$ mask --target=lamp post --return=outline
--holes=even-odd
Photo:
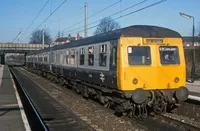
[[[192,18],[193,20],[193,34],[192,39],[193,49],[192,62],[191,76],[191,82],[194,82],[195,70],[195,51],[194,38],[194,32],[195,28],[194,25],[194,21],[195,21],[193,16],[188,15],[183,13],[180,13],[180,15],[188,19]]]

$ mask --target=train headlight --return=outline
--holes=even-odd
[[[138,82],[138,81],[135,77],[133,80],[133,84],[135,84],[135,86]]]
[[[175,83],[178,83],[180,81],[179,77],[175,77],[174,80]]]

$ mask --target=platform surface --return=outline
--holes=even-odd
[[[29,131],[30,129],[26,116],[24,112],[23,107],[20,103],[21,101],[19,103],[19,98],[16,88],[14,84],[7,65],[0,65],[0,131]]]
[[[188,88],[189,92],[189,97],[187,98],[195,100],[200,101],[200,81],[194,81],[194,83],[186,83],[186,87]]]
[[[200,98],[200,81],[196,81],[193,83],[187,83],[186,86],[188,89],[190,93],[190,95],[192,95],[199,96]]]

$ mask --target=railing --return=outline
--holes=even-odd
[[[43,45],[41,44],[20,44],[16,43],[18,44],[12,43],[0,43],[0,50],[38,50],[43,48]],[[45,48],[50,46],[48,45],[44,45]]]

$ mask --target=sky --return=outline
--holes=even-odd
[[[47,29],[54,41],[59,31],[63,32],[64,37],[69,35],[74,36],[78,33],[82,36],[84,36],[83,30],[84,22],[84,5],[87,1],[88,7],[88,16],[90,17],[88,20],[88,28],[93,27],[99,23],[91,24],[92,23],[120,11],[122,12],[112,17],[114,19],[118,17],[140,9],[144,7],[159,1],[160,0],[147,0],[141,4],[134,7],[128,10],[124,11],[122,10],[124,9],[141,2],[145,0],[78,0],[68,0],[54,13],[49,18],[45,23],[39,26],[64,0],[49,0],[49,1],[41,13],[28,30],[27,29],[33,20],[37,15],[46,2],[48,0],[2,0],[0,6],[0,43],[4,42],[12,42],[19,32],[21,33],[13,43],[28,43],[32,32],[36,29]],[[200,29],[200,10],[199,6],[200,4],[200,0],[167,0],[164,2],[154,6],[137,12],[122,18],[115,20],[120,24],[121,28],[133,25],[151,25],[160,26],[172,29],[178,32],[183,36],[192,36],[192,19],[187,19],[179,15],[180,12],[185,13],[194,17],[195,19],[195,28],[196,34]],[[88,36],[92,36],[96,28],[92,28],[88,30]],[[113,4],[118,3],[113,6],[101,12],[94,16],[92,15]],[[76,25],[74,25],[78,22],[81,22]]]

